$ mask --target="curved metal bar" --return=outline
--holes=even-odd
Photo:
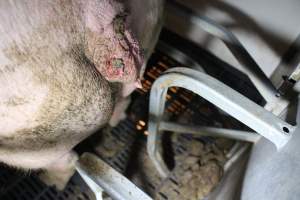
[[[217,80],[203,73],[191,69],[178,67],[169,70],[155,81],[152,87],[150,95],[149,121],[148,128],[149,133],[147,146],[149,155],[161,175],[166,177],[169,171],[164,162],[159,149],[160,138],[159,131],[160,121],[161,123],[164,110],[166,95],[169,87],[181,87],[192,91],[215,105],[232,116],[248,126],[258,133],[266,138],[276,145],[277,149],[283,147],[289,140],[295,128],[277,117],[270,112],[264,109],[234,90]]]
[[[265,74],[257,63],[254,59],[245,48],[239,40],[230,30],[211,19],[205,16],[197,14],[188,8],[174,1],[167,3],[167,9],[172,10],[184,18],[188,19],[200,27],[205,31],[210,34],[218,38],[224,42],[233,55],[242,66],[237,68],[248,75],[250,79],[267,102],[268,106],[267,105],[268,110],[276,109],[276,106],[280,103],[284,102],[285,100],[281,98],[276,96],[277,92],[276,88]]]

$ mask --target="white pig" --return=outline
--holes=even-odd
[[[54,184],[61,190],[74,171],[74,163],[78,157],[71,151],[74,146],[106,124],[111,118],[115,105],[134,90],[144,70],[144,64],[155,44],[160,29],[162,8],[162,0],[9,0],[0,2],[0,161],[12,166],[26,170],[42,169],[44,172],[41,177],[47,184]],[[113,83],[121,88],[117,92],[112,89]],[[115,112],[113,118],[119,118]]]

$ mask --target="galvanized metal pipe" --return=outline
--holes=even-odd
[[[130,181],[125,177],[96,156],[90,153],[84,153],[80,158],[76,165],[76,169],[80,174],[80,175],[84,177],[84,180],[88,180],[88,184],[92,181],[99,186],[100,189],[99,192],[102,192],[102,188],[112,199],[117,200],[151,200],[153,199],[137,187]]]
[[[161,122],[159,127],[159,131],[170,131],[180,133],[187,133],[205,136],[220,137],[230,138],[231,139],[244,141],[253,143],[258,141],[260,137],[261,136],[253,132],[243,131],[230,129],[220,128],[201,126],[195,126],[187,125],[171,122]]]
[[[244,155],[245,152],[250,148],[250,144],[248,143],[246,144],[245,144],[239,148],[237,152],[233,154],[231,158],[226,162],[224,166],[224,170],[225,172],[229,170],[235,162],[240,159],[242,155]]]
[[[241,66],[236,67],[250,77],[250,79],[267,102],[269,105],[267,106],[269,110],[275,109],[278,101],[280,102],[285,100],[276,97],[277,92],[275,87],[269,79],[264,73],[256,62],[244,47],[235,35],[229,30],[223,26],[205,16],[199,15],[188,8],[174,1],[172,1],[167,3],[166,9],[173,13],[175,13],[183,18],[188,20],[202,28],[206,32],[218,38],[224,42],[241,65]]]
[[[167,71],[166,74],[159,78],[160,80],[153,84],[153,88],[157,90],[162,90],[162,87],[167,90],[168,88],[173,86],[182,87],[194,92],[215,105],[230,115],[248,126],[261,135],[265,137],[275,144],[279,148],[283,146],[290,139],[295,127],[282,120],[281,119],[250,100],[226,85],[210,76],[200,72],[190,69],[177,67],[179,68],[173,68]],[[161,95],[166,93],[161,91]],[[164,101],[159,104],[165,103],[165,99]],[[163,76],[167,77],[162,78]]]
[[[190,90],[209,101],[221,109],[245,124],[261,135],[265,137],[272,142],[279,148],[285,145],[289,140],[295,128],[289,124],[283,121],[271,113],[219,81],[203,73],[187,68],[172,68],[154,82],[150,95],[149,120],[148,129],[149,133],[147,146],[149,155],[160,174],[165,177],[168,175],[169,171],[164,162],[160,150],[160,135],[159,133],[163,115],[166,95],[169,87],[181,87]]]

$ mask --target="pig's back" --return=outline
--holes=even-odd
[[[113,101],[110,86],[89,62],[84,55],[84,46],[80,46],[83,39],[82,28],[79,24],[81,18],[75,14],[80,12],[75,10],[73,5],[69,4],[56,7],[51,7],[51,1],[47,1],[49,5],[43,5],[39,7],[33,7],[40,5],[30,1],[26,4],[15,1],[15,4],[2,2],[0,6],[1,11],[0,18],[0,31],[1,35],[0,42],[0,160],[8,164],[25,168],[41,168],[70,150],[76,144],[107,122],[111,116]],[[43,15],[39,13],[48,13]]]

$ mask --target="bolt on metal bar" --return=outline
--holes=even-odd
[[[204,136],[223,137],[224,137],[236,140],[241,140],[243,141],[255,143],[256,142],[260,139],[260,135],[257,134],[253,132],[244,131],[231,129],[220,128],[201,126],[193,126],[175,123],[173,122],[161,122],[159,126],[159,131],[170,131],[180,133],[187,133],[200,135]]]
[[[155,81],[152,87],[150,95],[149,120],[148,129],[149,133],[147,146],[149,155],[159,172],[162,176],[166,177],[169,171],[164,162],[159,149],[160,143],[160,136],[159,132],[164,110],[166,95],[169,87],[181,87],[192,91],[210,102],[251,128],[259,134],[263,136],[275,144],[277,148],[283,147],[289,140],[295,128],[282,120],[270,112],[264,109],[239,93],[217,80],[203,73],[187,68],[177,67],[169,70]]]
[[[76,169],[80,174],[80,175],[84,177],[84,180],[88,180],[89,184],[91,180],[100,187],[100,191],[98,192],[102,192],[102,188],[113,200],[152,200],[152,198],[150,197],[137,187],[130,181],[121,174],[107,164],[95,155],[88,153],[84,153],[76,164]]]

